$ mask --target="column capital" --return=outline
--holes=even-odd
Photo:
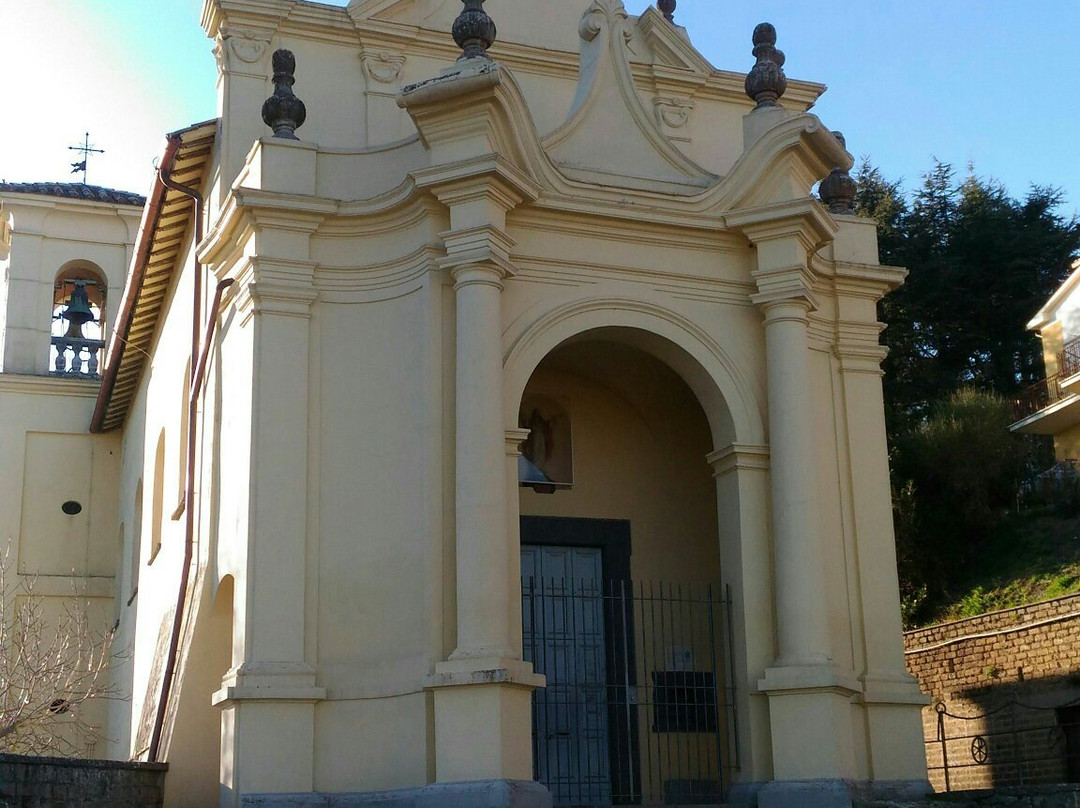
[[[515,242],[499,228],[489,224],[483,224],[467,228],[447,231],[440,234],[446,248],[447,255],[436,262],[440,269],[449,270],[455,281],[455,289],[464,284],[459,278],[467,275],[464,271],[474,268],[496,275],[498,281],[516,275],[516,270],[510,260],[510,252]]]
[[[524,428],[514,428],[505,430],[505,440],[507,457],[515,457],[521,454],[520,447],[521,443],[528,439],[532,430]]]
[[[878,337],[884,326],[876,321],[871,323],[841,321],[838,325],[838,338],[833,347],[833,353],[840,362],[841,371],[845,373],[854,372],[868,373],[874,375],[882,375],[880,364],[888,354],[888,348],[879,343]]]
[[[757,284],[758,292],[751,295],[751,301],[765,312],[767,322],[783,319],[800,319],[805,321],[808,313],[818,308],[818,303],[813,293],[812,272],[804,265],[796,264],[764,270],[759,269],[752,272],[752,276]]]
[[[534,201],[538,195],[538,188],[527,176],[497,156],[469,160],[449,166],[438,166],[413,172],[412,177],[418,188],[426,189],[442,204],[449,208],[452,230],[459,230],[488,224],[503,230],[507,213],[526,201]]]
[[[755,245],[776,240],[797,239],[809,253],[815,252],[834,238],[839,227],[822,205],[810,196],[805,198],[763,205],[728,212],[724,217],[727,227],[742,233]]]
[[[769,460],[770,454],[768,445],[738,444],[731,444],[706,455],[706,459],[712,468],[714,477],[720,477],[737,470],[767,471],[769,467]]]
[[[237,308],[245,312],[250,308],[255,312],[308,318],[310,314],[310,306],[318,298],[314,285],[315,262],[254,256],[248,259],[247,264],[238,274],[241,278],[245,277],[249,280],[241,285],[237,298]]]

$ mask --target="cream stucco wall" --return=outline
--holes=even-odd
[[[10,219],[10,253],[4,265],[3,373],[42,374],[49,372],[49,342],[53,308],[53,285],[59,272],[72,267],[87,268],[107,282],[106,317],[111,318],[119,301],[125,271],[130,261],[141,210],[134,206],[19,192],[4,194],[4,212]]]
[[[113,626],[114,576],[118,551],[115,493],[120,460],[120,441],[117,435],[90,436],[86,429],[93,406],[95,386],[92,382],[0,374],[0,408],[4,413],[0,433],[0,542],[11,557],[4,603],[13,604],[15,597],[24,597],[26,585],[32,587],[46,614],[45,635],[74,597],[87,606],[89,634],[102,639]],[[104,727],[107,702],[99,699],[80,706],[81,717],[91,726]],[[79,514],[67,515],[60,506],[70,500],[83,506]],[[105,746],[104,735],[87,754],[101,754]],[[117,642],[115,652],[121,657],[125,647]],[[105,676],[99,686],[105,690]]]
[[[55,195],[32,186],[3,191],[0,208],[0,384],[0,541],[10,553],[10,569],[4,601],[31,584],[51,624],[76,600],[86,605],[91,635],[100,639],[109,633],[115,619],[114,588],[121,543],[118,537],[117,488],[121,459],[121,441],[118,435],[89,435],[88,428],[98,386],[96,380],[48,375],[55,280],[61,271],[85,267],[107,282],[106,309],[118,302],[141,211],[138,207]],[[103,731],[89,753],[102,755],[110,740],[105,728],[109,701],[100,698],[79,707],[82,719]],[[60,508],[67,501],[80,503],[80,513],[69,515]],[[126,656],[127,647],[116,641],[112,649],[118,662]]]

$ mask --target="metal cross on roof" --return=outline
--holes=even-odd
[[[84,141],[83,145],[69,146],[68,149],[81,152],[83,160],[71,163],[72,169],[71,173],[77,173],[81,171],[83,175],[82,182],[83,186],[87,184],[87,162],[89,154],[94,153],[104,153],[104,150],[93,148],[89,142],[89,133],[85,133]]]

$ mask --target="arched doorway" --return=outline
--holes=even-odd
[[[730,609],[721,562],[716,479],[709,458],[715,447],[712,425],[698,398],[678,372],[657,356],[674,347],[660,337],[634,329],[609,327],[585,331],[558,344],[535,366],[521,396],[517,425],[530,430],[519,465],[523,657],[547,677],[547,686],[533,696],[533,746],[535,777],[550,789],[556,805],[651,804],[703,804],[720,802],[736,757],[735,706],[731,667]]]

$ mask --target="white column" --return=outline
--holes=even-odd
[[[826,395],[821,379],[814,378],[809,336],[809,313],[817,308],[813,290],[817,281],[813,254],[832,238],[836,225],[816,202],[807,198],[728,214],[728,224],[741,230],[754,245],[756,264],[753,275],[758,290],[752,299],[764,314],[772,524],[773,576],[776,621],[776,658],[757,682],[758,691],[768,696],[773,781],[761,789],[757,799],[762,808],[792,805],[844,804],[849,797],[845,780],[860,776],[857,733],[850,705],[862,686],[849,671],[834,663],[830,609],[847,608],[847,593],[825,588],[826,545],[817,500],[816,474],[822,449],[815,432],[815,397]]]
[[[502,271],[494,265],[472,264],[452,270],[456,300],[456,465],[457,611],[457,648],[450,659],[519,656],[510,645],[506,575],[508,559],[504,432],[502,421],[501,305]]]
[[[807,330],[807,315],[812,303],[807,297],[794,297],[764,303],[767,365],[773,525],[778,647],[777,666],[816,665],[827,663],[830,657],[821,552],[820,522],[815,493],[815,460]]]
[[[505,214],[522,198],[493,175],[481,175],[439,185],[433,192],[450,210],[450,230],[441,234],[448,254],[441,263],[454,280],[456,319],[455,372],[455,439],[456,649],[446,661],[438,662],[427,686],[433,692],[436,780],[441,783],[486,780],[531,780],[531,691],[545,683],[522,658],[518,630],[520,597],[517,528],[509,524],[510,496],[517,496],[511,475],[502,405],[503,367],[501,292],[504,280],[514,273],[508,256],[513,243],[505,233]]]

